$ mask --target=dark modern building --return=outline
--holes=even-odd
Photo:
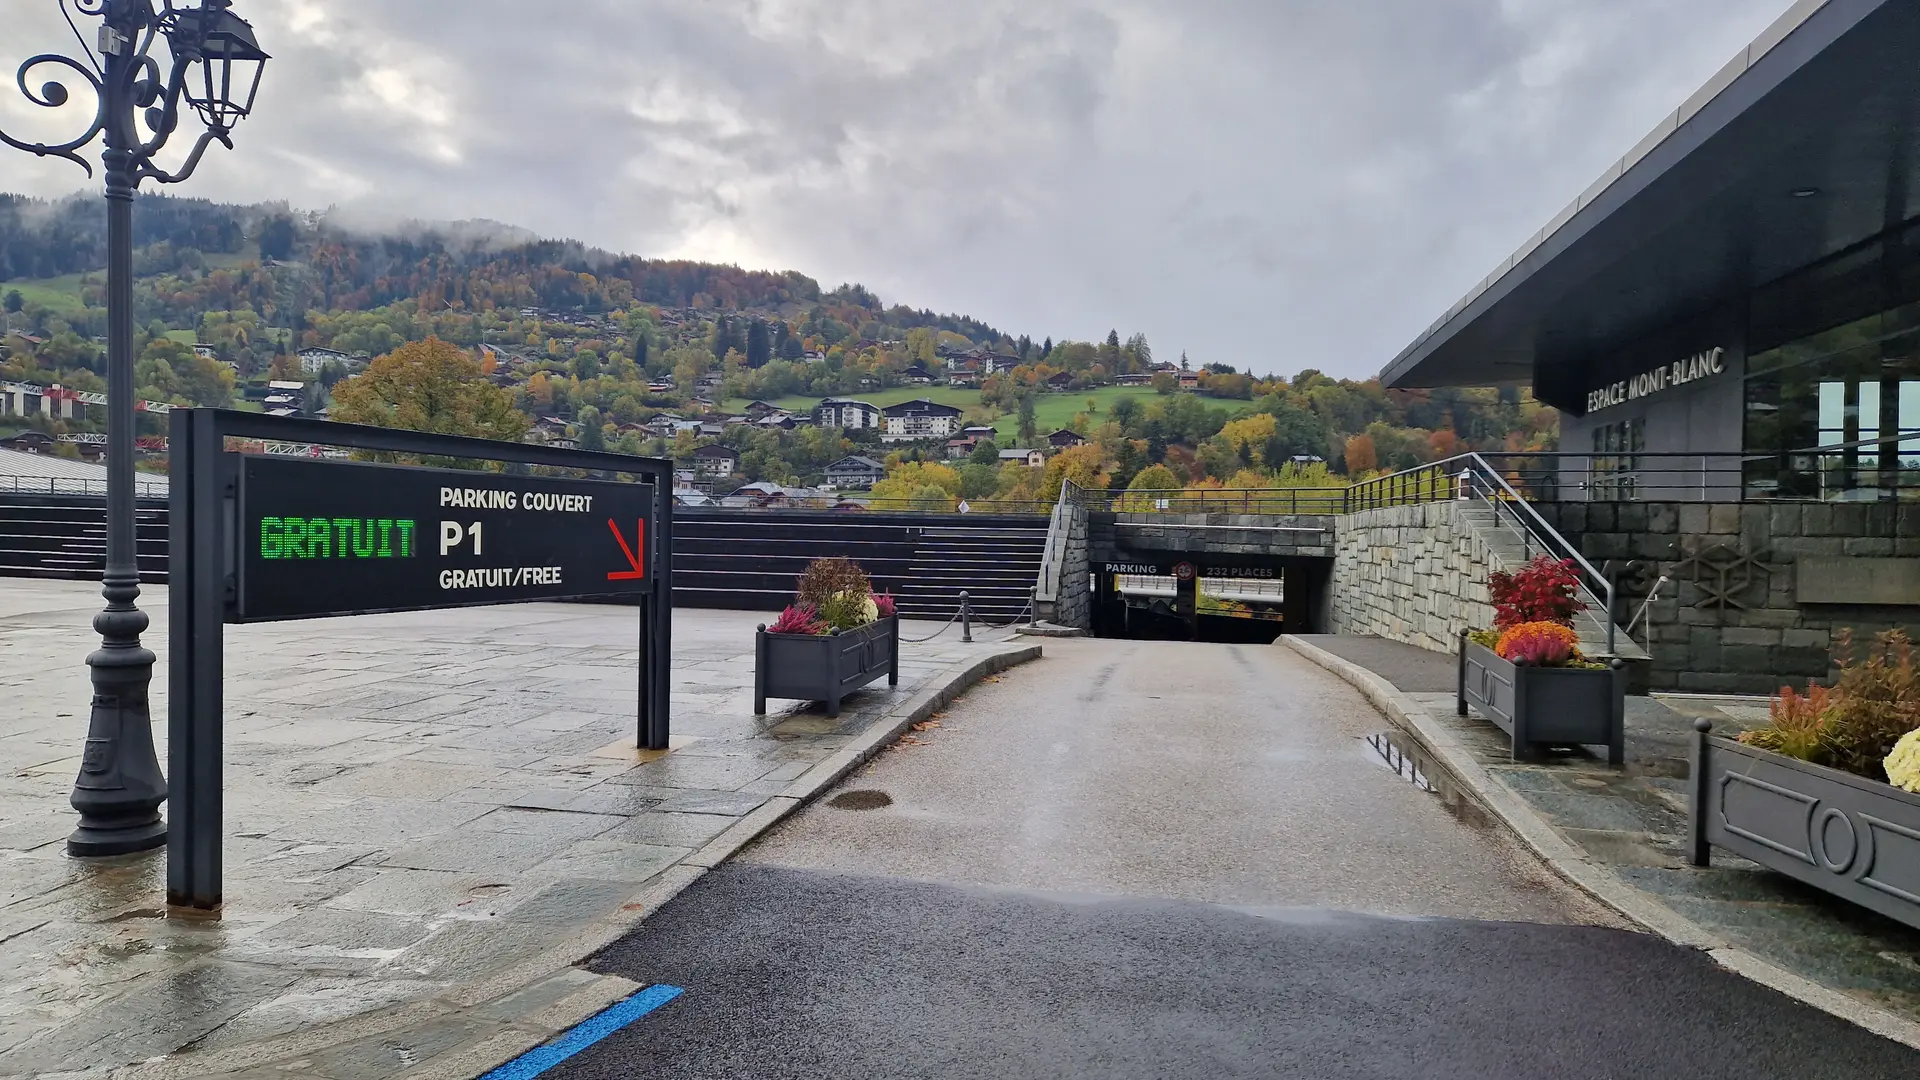
[[[1381,375],[1390,388],[1530,384],[1537,398],[1562,410],[1561,449],[1590,456],[1560,459],[1561,498],[1576,490],[1596,499],[1877,502],[1920,494],[1920,63],[1920,4],[1906,0],[1802,0],[1391,362]]]

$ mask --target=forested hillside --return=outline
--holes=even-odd
[[[490,222],[417,223],[371,232],[281,205],[239,206],[144,194],[135,208],[139,393],[150,400],[249,407],[261,399],[268,379],[302,381],[301,411],[324,411],[339,380],[402,345],[436,337],[467,350],[521,412],[586,444],[617,444],[634,451],[689,453],[700,437],[666,444],[640,425],[664,413],[709,420],[754,398],[798,409],[825,395],[893,394],[980,364],[985,375],[939,391],[977,422],[1002,424],[1003,441],[1039,436],[1037,416],[1100,438],[1110,481],[1165,464],[1190,483],[1279,468],[1275,455],[1323,458],[1335,473],[1404,468],[1463,448],[1534,449],[1552,445],[1557,419],[1518,390],[1390,392],[1373,382],[1329,378],[1250,322],[1244,356],[1159,357],[1141,335],[1082,343],[1002,330],[971,317],[887,304],[857,283],[827,290],[803,274],[619,254]],[[1,380],[103,389],[105,217],[95,197],[45,202],[0,194]],[[804,480],[870,433],[809,434],[741,428],[705,437],[741,445],[751,479]],[[1148,395],[1112,416],[1090,392]],[[1221,439],[1229,423],[1259,417],[1260,435]],[[905,460],[936,454],[938,447],[899,447]]]

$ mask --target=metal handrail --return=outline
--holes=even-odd
[[[1524,553],[1536,544],[1543,552],[1572,563],[1581,572],[1580,589],[1599,609],[1609,655],[1616,652],[1615,586],[1533,508],[1481,454],[1467,453],[1356,484],[1348,489],[1349,511],[1476,497],[1494,512],[1495,523],[1500,525],[1503,505],[1512,519],[1512,527],[1520,534]]]

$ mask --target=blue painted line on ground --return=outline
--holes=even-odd
[[[485,1074],[479,1080],[530,1080],[664,1005],[685,992],[682,988],[661,984],[643,989],[583,1021],[560,1036]]]

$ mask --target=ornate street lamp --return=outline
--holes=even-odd
[[[59,0],[62,13],[80,42],[86,62],[56,54],[35,55],[22,64],[15,79],[22,94],[36,105],[57,109],[69,101],[67,82],[77,75],[94,93],[98,105],[89,128],[71,140],[57,144],[23,142],[0,131],[0,142],[38,155],[67,158],[93,175],[91,164],[78,152],[103,135],[108,225],[108,528],[102,594],[108,603],[93,623],[103,642],[88,658],[94,690],[88,735],[71,800],[81,819],[67,843],[71,855],[102,856],[148,850],[165,844],[167,830],[158,810],[168,791],[154,751],[148,695],[155,655],[140,644],[149,617],[134,604],[140,593],[134,543],[134,416],[132,274],[132,204],[136,188],[146,178],[166,185],[188,179],[212,142],[232,148],[231,127],[250,113],[266,59],[249,24],[230,12],[230,0],[206,0],[193,8],[168,0],[75,0]],[[179,126],[184,104],[204,127],[178,171],[166,172],[153,161]],[[101,18],[96,43],[88,44],[72,13]],[[30,73],[47,66],[69,69],[35,88]]]

